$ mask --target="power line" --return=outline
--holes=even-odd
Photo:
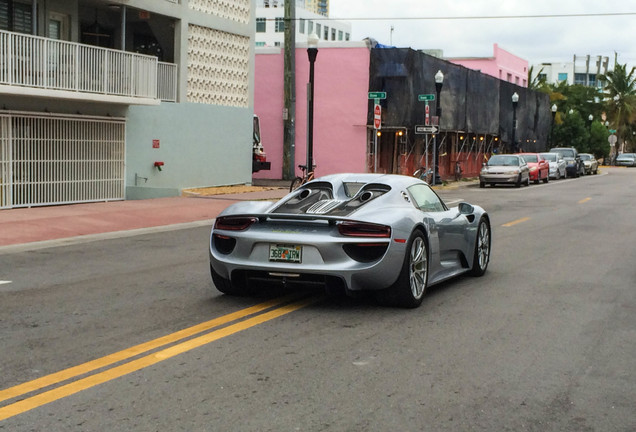
[[[503,15],[481,16],[440,16],[384,17],[329,17],[323,16],[311,18],[303,17],[293,19],[296,21],[302,20],[325,21],[413,21],[422,20],[426,21],[443,20],[481,20],[504,19],[526,19],[549,18],[570,18],[593,17],[606,17],[635,16],[636,12],[609,12],[605,13],[551,14],[515,15]],[[265,21],[274,21],[275,19],[288,21],[288,18],[280,18],[268,17]]]
[[[475,16],[453,16],[399,17],[339,17],[325,17],[324,20],[351,21],[382,21],[399,20],[403,21],[414,20],[475,20],[498,19],[525,19],[548,18],[575,18],[582,17],[631,16],[636,15],[636,12],[610,12],[606,13],[590,13],[568,14],[544,14],[522,15],[509,15]]]

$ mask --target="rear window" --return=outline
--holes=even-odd
[[[538,157],[535,155],[521,155],[521,156],[525,161],[527,163],[537,163],[538,161]]]
[[[555,162],[557,161],[557,154],[555,153],[544,153],[540,155],[545,159],[545,160]]]
[[[519,166],[519,157],[510,155],[493,155],[487,163],[490,166]]]
[[[559,149],[559,153],[560,153],[564,156],[562,157],[567,157],[574,158],[574,150],[570,149]]]

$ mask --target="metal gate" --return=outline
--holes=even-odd
[[[45,114],[13,113],[0,113],[0,208],[9,208],[115,200],[124,200],[125,119]]]

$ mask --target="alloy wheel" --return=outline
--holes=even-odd
[[[479,267],[483,270],[487,265],[489,260],[490,248],[490,233],[489,226],[485,223],[480,223],[479,230],[477,240],[477,251],[478,263]]]
[[[411,291],[414,298],[419,299],[424,293],[426,287],[427,273],[427,254],[426,247],[423,237],[417,236],[412,243],[410,252],[409,271],[409,278]]]

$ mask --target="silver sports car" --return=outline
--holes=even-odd
[[[323,177],[305,184],[275,203],[264,201],[242,202],[231,205],[218,216],[211,233],[209,251],[211,275],[218,290],[227,294],[245,294],[258,287],[259,282],[274,281],[284,284],[319,284],[331,289],[342,289],[351,295],[361,291],[374,291],[385,302],[405,307],[416,307],[420,305],[427,287],[464,273],[480,276],[484,274],[489,263],[491,247],[491,228],[488,214],[480,207],[463,202],[456,207],[449,208],[428,184],[414,177],[379,174],[336,174]]]

